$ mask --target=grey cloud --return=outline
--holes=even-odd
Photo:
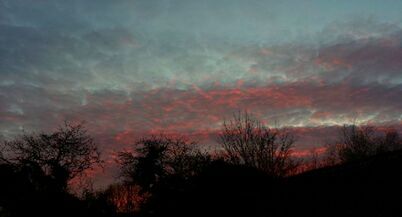
[[[292,82],[302,80],[313,80],[328,83],[352,82],[356,84],[372,83],[399,84],[402,82],[402,65],[400,60],[402,57],[402,30],[399,26],[383,24],[384,26],[378,24],[372,31],[372,35],[368,36],[362,33],[366,37],[361,37],[337,39],[328,43],[319,45],[297,44],[285,44],[274,46],[254,46],[236,51],[237,55],[243,55],[241,58],[254,63],[249,64],[249,70],[255,75],[247,77],[251,80],[261,78],[268,81],[279,76],[279,81],[286,82]],[[387,29],[384,33],[379,32],[382,28]]]

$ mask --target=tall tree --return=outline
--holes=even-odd
[[[219,138],[219,142],[225,150],[228,161],[235,164],[242,164],[259,169],[273,176],[282,176],[286,175],[297,166],[297,162],[291,157],[292,148],[294,144],[295,140],[292,134],[285,129],[272,129],[266,126],[252,115],[246,112],[242,113],[240,112],[234,115],[232,119],[224,122]]]

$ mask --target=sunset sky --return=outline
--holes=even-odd
[[[84,122],[104,152],[105,159],[112,164],[114,152],[124,149],[140,135],[162,132],[187,135],[205,145],[215,145],[214,137],[223,120],[239,110],[249,110],[270,126],[290,126],[298,138],[296,149],[301,151],[322,145],[334,137],[338,124],[351,123],[392,126],[402,132],[402,0],[347,0],[343,1],[327,0],[246,0],[68,0],[0,0],[0,140],[9,139],[23,132],[51,131],[65,120]],[[100,180],[110,179],[114,167],[110,166]]]

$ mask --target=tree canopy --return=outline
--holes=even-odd
[[[18,137],[13,140],[4,142],[1,146],[1,152],[0,159],[4,162],[19,167],[31,167],[39,168],[47,176],[51,177],[58,184],[60,188],[65,189],[69,180],[81,174],[86,170],[101,164],[100,153],[92,137],[88,133],[82,123],[76,124],[65,122],[65,124],[52,133],[25,134]]]

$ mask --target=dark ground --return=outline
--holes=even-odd
[[[159,199],[153,209],[159,216],[328,216],[334,216],[338,217],[349,216],[402,216],[402,151],[375,156],[362,161],[331,167],[319,169],[284,179],[277,179],[271,178],[258,171],[252,169],[218,163],[211,166],[201,175],[193,180],[186,186],[179,190],[169,190],[169,184],[161,190]]]
[[[163,181],[154,191],[154,196],[138,215],[143,216],[245,216],[249,217],[258,216],[323,216],[327,217],[360,216],[368,217],[373,216],[402,216],[402,152],[398,151],[375,156],[361,161],[331,167],[323,168],[287,178],[272,178],[254,169],[240,166],[229,165],[223,162],[217,161],[208,166],[197,176],[186,180],[172,176]],[[100,200],[92,201],[82,201],[71,195],[52,190],[52,182],[48,183],[40,189],[31,183],[31,178],[32,171],[25,171],[17,173],[11,167],[0,164],[0,216],[116,216],[109,204]],[[46,179],[40,181],[46,184]]]

